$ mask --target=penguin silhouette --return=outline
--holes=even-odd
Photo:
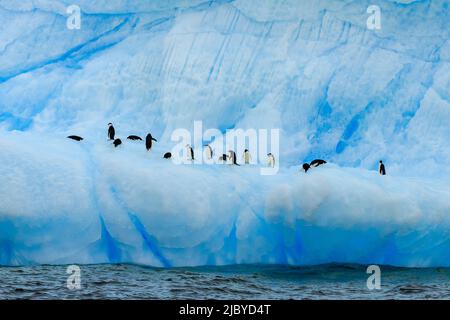
[[[126,138],[129,140],[135,141],[137,140],[142,141],[142,138],[136,135],[131,135]]]
[[[386,171],[385,166],[382,161],[381,159],[379,162],[380,163],[379,166],[379,171],[380,175],[386,175]]]
[[[74,135],[70,135],[72,136],[68,136],[67,138],[77,141],[82,141],[83,139],[82,137]]]
[[[147,134],[146,139],[146,147],[147,151],[151,150],[153,142],[153,141],[157,142],[157,140],[153,138],[151,134],[149,134],[151,133]]]
[[[319,166],[328,163],[324,160],[320,159],[316,159],[312,161],[311,160],[310,166],[313,167],[317,167]]]
[[[219,157],[219,161],[226,162],[228,157],[226,154],[221,154],[223,155]]]
[[[108,137],[110,140],[114,140],[115,138],[115,129],[113,125],[111,124],[113,123],[109,123],[108,126],[109,126],[108,131]]]
[[[310,169],[310,165],[308,163],[304,163],[302,167],[305,172],[305,173]]]
[[[113,143],[116,148],[120,145],[122,144],[122,143],[121,139],[115,139]]]
[[[166,152],[168,153],[165,153],[163,157],[165,158],[163,159],[171,159],[172,155],[170,152]]]

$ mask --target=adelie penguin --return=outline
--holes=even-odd
[[[186,145],[187,153],[187,159],[191,161],[194,161],[195,160],[193,148],[188,144]]]
[[[165,153],[163,157],[165,158],[163,159],[171,159],[172,155],[170,152],[166,152],[168,153]]]
[[[131,135],[127,137],[128,140],[137,141],[142,141],[142,138],[136,135]]]
[[[239,166],[239,163],[238,165],[237,160],[236,153],[234,151],[230,150],[229,151],[229,159],[231,160],[231,164]]]
[[[206,155],[208,160],[211,160],[213,157],[213,152],[212,148],[209,144],[205,146],[206,150],[205,149]]]
[[[112,124],[113,123],[109,123],[108,126],[108,136],[109,140],[115,140],[115,129]]]
[[[72,136],[69,136],[66,138],[71,139],[77,141],[82,141],[83,139],[82,137],[74,135],[70,135]]]
[[[382,161],[381,159],[379,162],[379,174],[382,175],[386,175],[386,171],[385,166]]]
[[[146,139],[146,149],[147,151],[151,150],[153,142],[153,141],[157,142],[157,140],[153,138],[151,134],[149,134],[151,133],[147,134]]]
[[[319,166],[328,163],[324,160],[320,159],[315,159],[308,164],[308,163],[304,163],[302,166],[302,167],[305,172],[306,173],[309,169],[313,167],[317,167]]]
[[[114,147],[117,148],[120,144],[121,146],[122,142],[121,139],[115,139],[113,142]]]
[[[270,154],[267,154],[268,167],[274,168],[275,166],[275,158],[272,153],[268,153]]]
[[[319,166],[328,163],[324,160],[320,159],[316,159],[312,161],[311,160],[310,166],[313,167],[317,167]]]

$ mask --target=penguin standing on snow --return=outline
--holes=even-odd
[[[229,159],[231,160],[231,164],[234,165],[240,166],[239,165],[238,163],[237,165],[237,160],[236,153],[234,151],[230,150],[229,151]]]
[[[191,161],[194,161],[195,160],[193,148],[188,144],[186,145],[187,153],[187,159]]]
[[[146,149],[147,151],[151,150],[153,141],[157,142],[157,140],[153,138],[151,134],[149,134],[151,133],[147,134],[146,139]]]
[[[270,154],[267,154],[268,160],[267,158],[268,162],[268,166],[274,168],[275,166],[275,159],[272,153],[268,153]]]
[[[212,148],[209,144],[205,146],[206,148],[206,155],[208,160],[211,160],[213,157],[213,152]]]
[[[109,123],[108,126],[109,126],[108,131],[108,136],[109,140],[114,140],[115,138],[115,129],[112,124],[113,123]]]
[[[379,174],[382,175],[386,175],[386,172],[385,167],[381,159],[379,162]]]
[[[244,150],[243,159],[245,164],[250,164],[251,159],[252,161],[251,155],[248,149],[246,149]]]

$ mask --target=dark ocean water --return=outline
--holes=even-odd
[[[0,267],[0,299],[443,299],[450,300],[450,268],[432,268],[422,269],[381,266],[381,290],[369,290],[366,285],[368,275],[366,271],[367,266],[357,265],[328,265],[305,267],[246,265],[210,267],[162,269],[130,265],[86,265],[81,267],[80,284],[82,289],[70,291],[67,287],[67,266]]]

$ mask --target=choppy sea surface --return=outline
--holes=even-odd
[[[400,268],[381,265],[381,289],[369,290],[367,286],[367,280],[370,275],[366,273],[367,266],[332,264],[318,266],[298,267],[267,265],[245,265],[163,269],[131,265],[88,265],[80,266],[79,289],[70,290],[67,286],[68,279],[67,266],[0,267],[0,299],[250,299],[434,299],[450,300],[450,268]]]

